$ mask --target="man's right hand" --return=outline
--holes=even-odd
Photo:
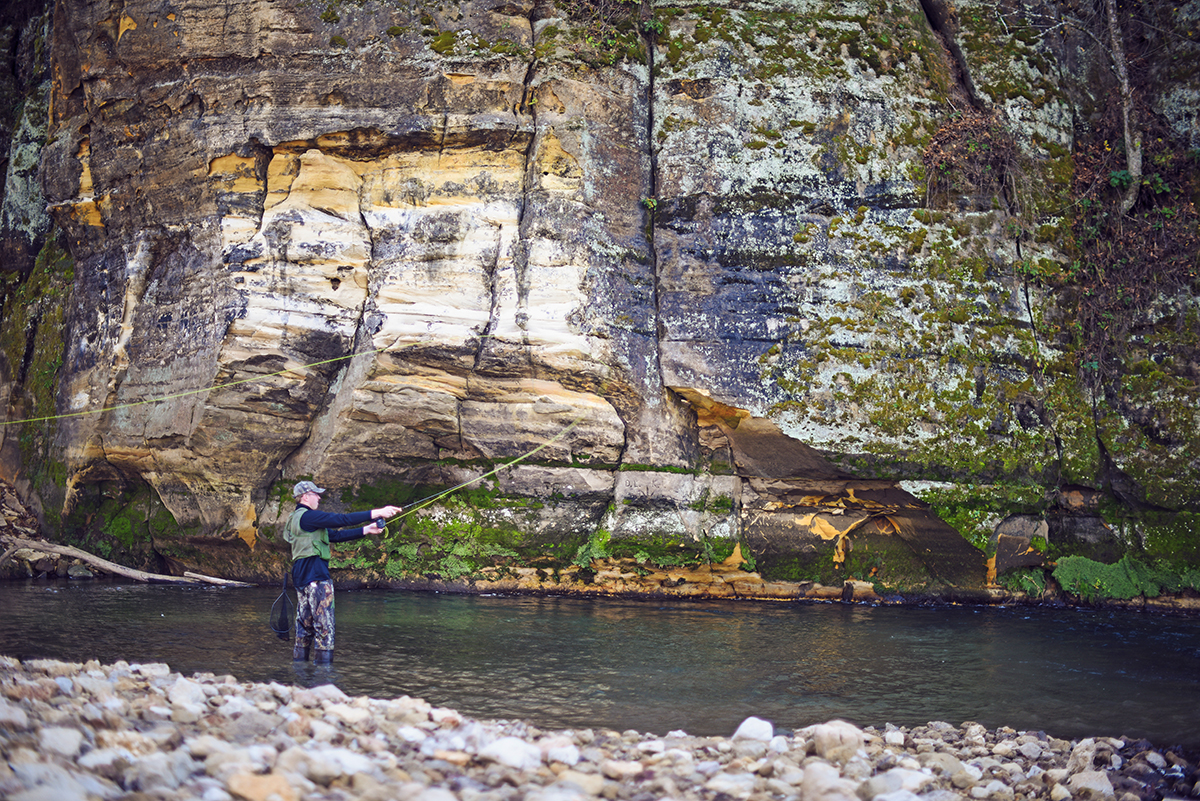
[[[372,518],[383,518],[385,521],[397,516],[403,511],[403,507],[390,505],[378,509],[372,510],[371,514]]]

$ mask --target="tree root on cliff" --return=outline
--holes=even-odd
[[[208,576],[187,571],[181,576],[166,575],[150,573],[123,566],[70,546],[59,545],[39,540],[32,540],[10,535],[0,535],[0,545],[7,547],[0,559],[0,567],[19,550],[27,548],[31,550],[57,554],[80,560],[101,570],[138,581],[157,583],[189,584],[206,583],[227,586],[251,587],[256,585]]]

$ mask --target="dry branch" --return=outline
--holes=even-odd
[[[241,582],[206,576],[186,571],[183,576],[174,576],[150,573],[123,566],[70,546],[59,545],[37,540],[31,540],[9,535],[0,535],[0,542],[9,548],[0,559],[0,566],[19,549],[24,548],[37,551],[52,553],[80,560],[101,570],[138,581],[157,583],[190,584],[207,583],[225,586],[250,587],[254,585]]]

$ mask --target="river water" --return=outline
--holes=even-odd
[[[563,598],[441,595],[378,591],[338,592],[336,658],[330,668],[291,663],[291,645],[270,633],[269,612],[280,590],[132,584],[0,581],[0,654],[26,659],[166,662],[177,672],[231,674],[242,681],[337,685],[350,695],[415,696],[478,718],[525,719],[545,728],[601,727],[661,734],[680,729],[694,735],[729,735],[746,716],[758,715],[787,730],[838,717],[863,725],[979,722],[1071,738],[1100,735],[1143,737],[1160,746],[1200,747],[1200,620],[1124,612],[1030,608],[911,608],[837,604],[725,602],[648,602]]]

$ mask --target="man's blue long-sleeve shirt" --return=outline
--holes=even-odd
[[[309,509],[301,517],[299,526],[306,531],[315,531],[328,529],[330,543],[351,541],[364,536],[362,524],[368,523],[371,519],[371,510],[349,513],[335,513]],[[298,588],[315,581],[331,580],[327,561],[318,556],[310,556],[298,560],[293,564],[292,573],[294,585]],[[337,529],[339,527],[350,526],[359,525],[358,528]]]

